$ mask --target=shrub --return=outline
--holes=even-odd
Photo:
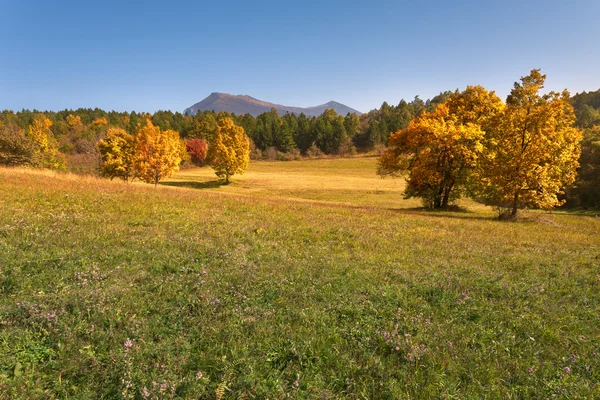
[[[186,141],[186,150],[190,157],[191,161],[194,165],[201,166],[205,165],[208,152],[208,143],[203,139],[195,138]]]
[[[9,124],[0,128],[0,164],[16,166],[19,165],[29,165],[33,164],[36,147],[32,139],[28,136],[26,136],[24,130],[13,124]]]

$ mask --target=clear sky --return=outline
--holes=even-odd
[[[131,111],[182,110],[214,92],[250,95],[259,99],[292,106],[313,106],[335,100],[364,112],[380,106],[383,101],[396,105],[401,99],[430,98],[442,91],[479,83],[505,98],[514,82],[535,67],[548,75],[546,88],[554,90],[567,88],[573,93],[600,89],[600,0],[412,1],[209,1],[34,1],[0,0],[0,109],[28,109],[51,110],[85,107]]]

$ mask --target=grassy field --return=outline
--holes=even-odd
[[[392,208],[418,207],[422,204],[418,200],[401,201],[404,184],[403,179],[381,179],[376,174],[376,158],[356,158],[352,159],[327,159],[281,162],[252,162],[245,174],[234,177],[230,185],[222,186],[212,169],[208,167],[183,170],[164,182],[164,185],[194,188],[250,196],[263,199],[306,201],[316,203],[324,202],[357,207],[362,206],[371,207]]]
[[[182,398],[447,399],[600,398],[600,218],[559,213],[530,212],[524,221],[513,223],[495,221],[493,212],[466,201],[467,212],[428,212],[418,209],[418,201],[401,200],[402,180],[380,180],[374,173],[375,159],[355,159],[251,164],[246,175],[234,177],[231,186],[220,186],[209,169],[184,170],[159,187],[24,170],[0,169],[0,398]]]

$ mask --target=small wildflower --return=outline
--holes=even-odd
[[[150,393],[146,387],[144,387],[142,391],[142,393],[141,393],[144,398],[148,398],[150,395]]]
[[[535,372],[533,368],[529,368],[528,371],[529,374],[534,374],[534,372]]]
[[[125,349],[127,349],[131,348],[133,344],[132,345],[132,341],[128,339],[128,340],[125,341],[123,345]]]
[[[451,347],[449,348],[453,347],[453,343],[449,341],[447,343],[448,347]]]
[[[399,351],[400,349],[397,345],[395,348],[395,351]]]
[[[564,367],[564,372],[568,374],[572,373],[571,372],[571,368],[569,367]]]
[[[198,370],[196,373],[196,379],[201,379],[203,376],[203,374],[201,370]]]

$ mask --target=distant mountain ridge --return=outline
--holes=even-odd
[[[200,111],[213,111],[217,112],[224,111],[238,115],[250,114],[255,117],[262,113],[267,112],[275,108],[281,116],[287,113],[292,113],[298,115],[301,113],[311,117],[320,115],[327,109],[333,109],[339,114],[344,116],[348,113],[353,113],[360,115],[362,113],[343,104],[333,101],[317,106],[305,108],[281,105],[259,100],[247,95],[232,95],[224,93],[213,92],[207,97],[201,101],[184,110],[184,114],[189,115],[193,115]]]

